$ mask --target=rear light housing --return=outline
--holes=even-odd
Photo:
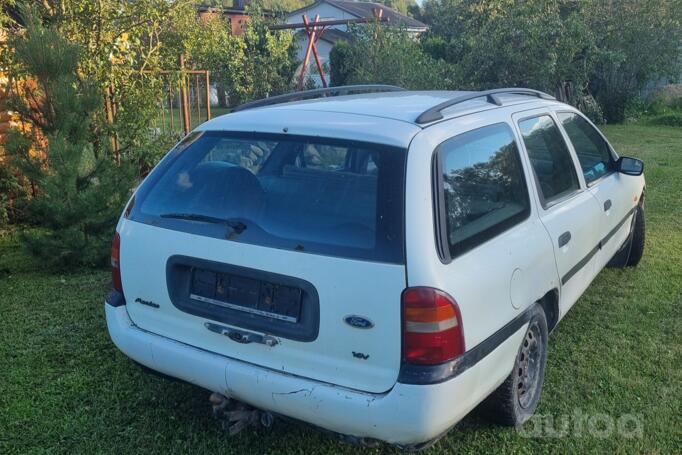
[[[430,365],[440,364],[456,358],[465,352],[461,313],[455,300],[445,292],[434,288],[424,287],[412,287],[404,290],[401,298],[403,318],[403,331],[402,335],[403,361],[413,364]]]
[[[113,289],[118,292],[123,293],[120,268],[120,236],[118,232],[116,232],[112,241],[111,254],[111,264],[112,286]]]

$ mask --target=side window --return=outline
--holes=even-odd
[[[450,257],[455,257],[475,247],[526,218],[530,212],[528,193],[518,150],[509,126],[505,124],[495,124],[456,136],[441,144],[437,150],[437,165],[441,178],[439,184],[441,231],[444,223],[445,237],[440,241],[449,248]]]
[[[541,199],[545,207],[549,203],[575,191],[580,188],[574,162],[557,126],[551,117],[546,115],[520,121],[519,125],[530,160],[539,188]]]
[[[588,184],[596,180],[606,174],[615,170],[615,163],[607,143],[594,127],[581,117],[574,113],[557,113],[558,116],[575,150],[581,166],[585,179]]]

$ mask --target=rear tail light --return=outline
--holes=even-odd
[[[118,232],[116,232],[112,242],[111,254],[112,280],[112,285],[113,289],[123,294],[123,292],[120,269],[120,236]]]
[[[410,363],[430,365],[442,363],[460,356],[465,350],[461,314],[457,304],[454,299],[444,292],[437,289],[425,287],[414,287],[405,289],[402,294],[403,328],[403,360]]]

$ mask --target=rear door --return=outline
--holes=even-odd
[[[616,171],[616,157],[607,141],[595,127],[581,115],[575,112],[559,111],[557,117],[576,155],[588,189],[598,202],[603,212],[599,219],[601,238],[601,249],[599,255],[598,266],[599,270],[605,265],[623,244],[629,235],[634,208],[638,201],[638,185],[636,179],[622,175]]]
[[[405,287],[403,208],[405,150],[365,143],[302,137],[206,132],[170,155],[137,192],[132,214],[121,226],[121,267],[123,286],[131,320],[143,329],[206,350],[271,369],[370,392],[384,392],[396,382],[401,360],[400,294]]]
[[[553,115],[546,111],[540,110],[518,114],[514,116],[534,176],[536,192],[540,209],[540,217],[552,240],[558,274],[561,281],[561,290],[560,309],[563,315],[570,308],[587,287],[598,271],[595,266],[600,236],[599,225],[600,209],[595,198],[586,190],[576,170],[576,164],[563,138]]]

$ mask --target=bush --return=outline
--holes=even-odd
[[[625,120],[630,122],[643,121],[650,124],[668,126],[680,126],[679,120],[682,115],[682,85],[668,85],[655,90],[648,98],[638,97],[630,101],[625,111]]]
[[[650,97],[651,104],[659,109],[663,108],[682,109],[682,84],[671,84],[655,90]]]
[[[678,112],[672,112],[665,114],[654,116],[647,119],[647,123],[652,125],[667,126],[678,127],[682,127],[682,111]]]
[[[344,41],[338,41],[332,48],[330,52],[330,82],[332,86],[338,86],[349,85],[348,81],[352,78],[353,72],[353,51],[350,44]]]
[[[441,60],[433,57],[424,52],[419,42],[403,29],[382,26],[378,22],[350,28],[353,38],[350,43],[337,43],[332,50],[330,57],[333,85],[371,84],[391,84],[414,90],[435,89],[446,89],[455,86],[458,79],[455,69]]]

